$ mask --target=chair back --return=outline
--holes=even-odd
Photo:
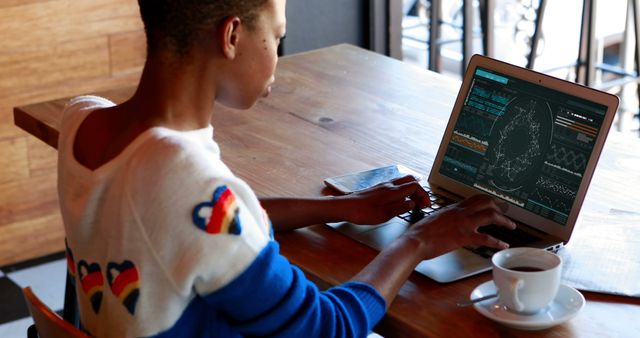
[[[71,337],[76,338],[86,338],[90,337],[71,324],[63,319],[46,305],[35,295],[30,287],[23,288],[23,293],[27,303],[28,308],[32,316],[38,333],[38,337],[43,338],[67,338]]]

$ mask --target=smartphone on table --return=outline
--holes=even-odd
[[[418,181],[422,180],[422,175],[402,165],[396,164],[358,172],[326,178],[324,181],[325,185],[345,194],[351,193],[356,191],[363,190],[381,183],[409,175],[412,175]]]

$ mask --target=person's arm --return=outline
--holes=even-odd
[[[256,258],[249,268],[227,285],[213,293],[201,295],[204,300],[225,318],[230,319],[231,324],[242,336],[299,337],[313,338],[318,337],[364,337],[382,317],[385,311],[385,301],[372,286],[357,282],[348,282],[323,291],[319,290],[317,286],[307,279],[302,271],[288,262],[279,252],[277,241],[272,241]]]
[[[248,269],[228,285],[212,294],[203,296],[208,303],[222,310],[225,315],[233,319],[237,329],[244,334],[257,335],[328,337],[363,336],[382,317],[385,307],[389,306],[412,271],[421,260],[437,256],[461,246],[470,244],[485,245],[503,249],[507,245],[477,231],[480,226],[495,223],[512,229],[515,225],[503,215],[495,200],[485,196],[475,196],[414,224],[407,232],[389,247],[381,252],[360,272],[348,282],[322,292],[309,282],[298,268],[290,265],[278,252],[277,243],[273,242],[262,252]]]
[[[347,221],[359,224],[379,224],[395,216],[411,210],[417,206],[421,209],[429,204],[428,195],[420,185],[411,177],[405,177],[387,183],[378,185],[369,189],[342,196],[329,196],[313,198],[264,198],[260,200],[262,206],[267,211],[276,232],[294,229],[309,225],[341,221]]]
[[[478,232],[478,228],[485,225],[494,224],[514,229],[516,225],[505,216],[495,200],[485,195],[477,195],[457,204],[450,206],[435,214],[411,226],[405,233],[379,254],[361,271],[351,280],[362,282],[373,286],[385,300],[388,307],[399,290],[416,266],[423,260],[435,257],[465,245],[481,245],[501,249],[508,248],[507,244],[492,237]]]

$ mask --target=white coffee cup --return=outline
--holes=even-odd
[[[559,256],[546,250],[533,248],[512,248],[497,252],[492,256],[493,272],[493,279],[498,291],[500,303],[512,311],[525,314],[533,314],[546,307],[555,298],[559,288],[561,276],[562,261]]]

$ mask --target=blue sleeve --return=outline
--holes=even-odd
[[[279,252],[279,245],[272,240],[246,271],[229,284],[213,293],[202,297],[205,301],[218,310],[220,314],[226,317],[231,325],[244,335],[261,335],[288,337],[365,337],[385,313],[385,301],[373,287],[364,283],[350,282],[322,292],[312,283],[308,281],[300,269],[291,265]]]

